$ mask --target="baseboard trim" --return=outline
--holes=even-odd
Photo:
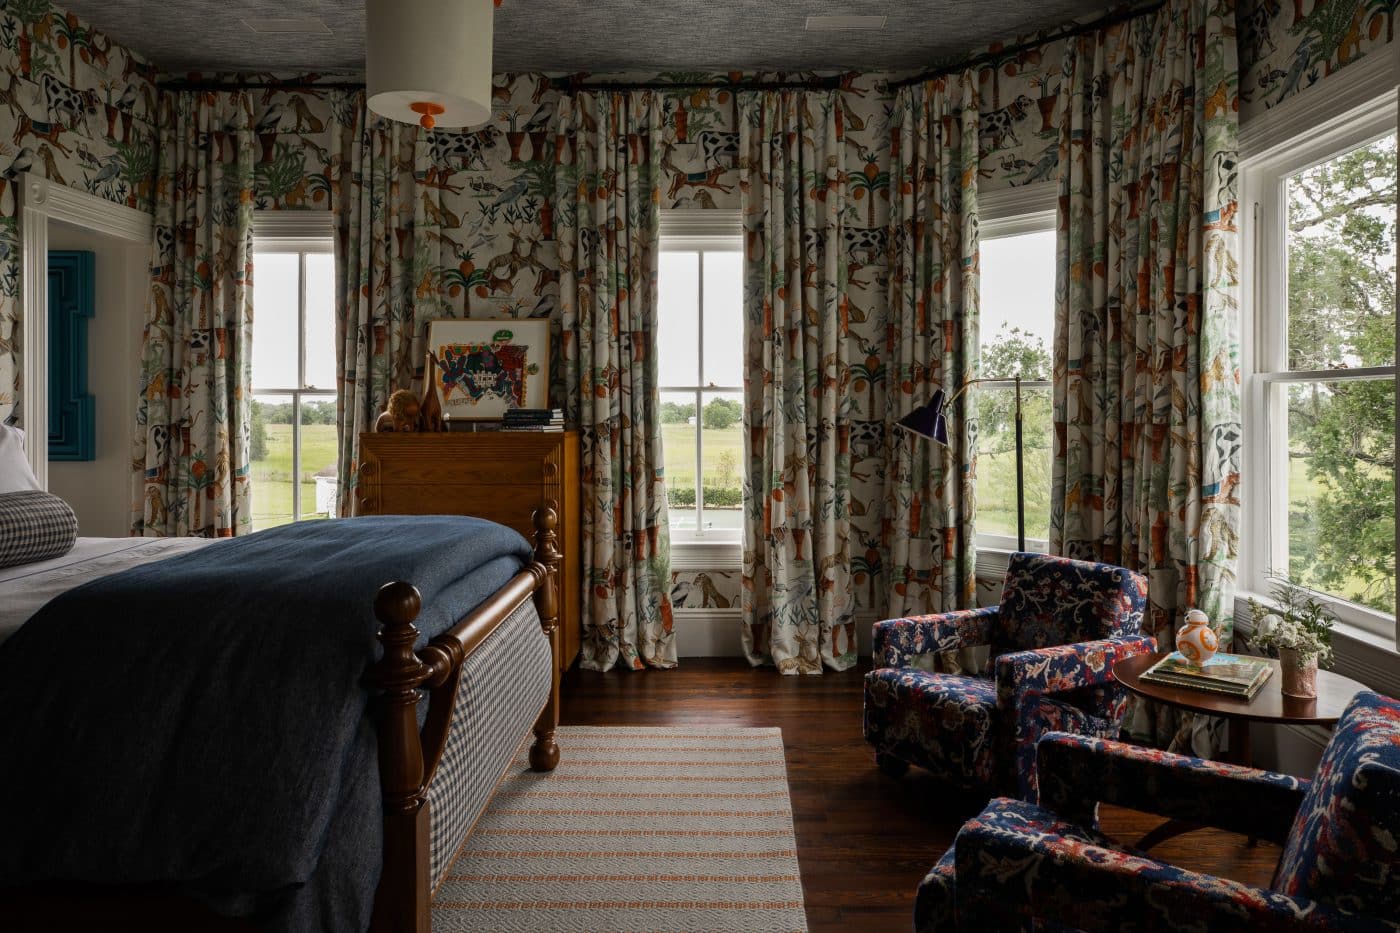
[[[1319,752],[1327,745],[1331,737],[1331,730],[1325,727],[1313,725],[1308,726],[1286,725],[1284,729],[1298,739],[1312,746]]]
[[[737,608],[681,609],[673,610],[678,658],[735,658],[744,657],[741,634],[741,610]],[[861,612],[856,614],[857,648],[860,656],[867,657],[871,652],[872,624],[879,616],[872,612]]]
[[[675,609],[674,613],[677,655],[681,658],[730,657],[743,657],[740,629],[741,614],[739,609],[710,609]]]

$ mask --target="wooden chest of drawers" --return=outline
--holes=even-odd
[[[558,515],[559,548],[562,552],[560,634],[561,670],[568,668],[579,653],[581,630],[581,493],[579,469],[579,437],[577,432],[456,432],[416,434],[371,433],[361,434],[361,457],[354,499],[356,515],[391,514],[456,514],[477,516],[511,527],[531,540],[533,511],[545,505],[555,508]]]

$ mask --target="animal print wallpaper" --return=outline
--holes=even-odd
[[[1237,15],[1241,70],[1242,122],[1305,90],[1343,68],[1384,47],[1393,37],[1395,0],[1240,0]]]
[[[0,221],[0,418],[21,392],[18,247],[15,178],[32,169],[81,190],[149,210],[154,163],[152,118],[156,79],[150,64],[44,0],[9,0],[0,7],[0,44],[6,107],[0,115]],[[416,290],[420,320],[438,316],[558,318],[558,274],[553,221],[553,117],[565,78],[529,72],[496,76],[491,123],[468,133],[432,130],[421,140],[430,168],[420,174],[415,219],[421,240],[441,244]],[[883,591],[879,542],[885,370],[881,355],[886,323],[886,236],[892,75],[856,74],[839,76],[850,194],[846,211],[850,378],[857,421],[852,432],[852,570],[858,610],[880,611]],[[1392,40],[1392,0],[1240,0],[1238,15],[1246,119],[1309,87]],[[979,73],[981,121],[979,184],[982,193],[1055,181],[1057,128],[1053,122],[1065,43],[1053,40],[1025,51],[989,54]],[[732,91],[678,87],[722,80],[795,80],[809,75],[675,73],[588,77],[589,82],[611,80],[679,86],[665,97],[662,208],[738,209],[737,110]],[[345,79],[319,77],[314,84],[299,79],[259,91],[257,207],[269,210],[326,210],[341,162],[332,127],[347,122]],[[739,606],[738,571],[675,572],[672,596],[677,608],[730,608]],[[268,85],[270,75],[225,77]]]
[[[23,386],[21,360],[19,189],[24,172],[34,172],[64,185],[150,212],[155,164],[155,68],[135,52],[117,44],[99,30],[43,0],[8,0],[0,4],[0,191],[0,420],[17,407]]]

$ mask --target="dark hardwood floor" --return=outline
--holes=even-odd
[[[814,677],[782,676],[770,669],[752,669],[740,659],[686,659],[677,670],[598,674],[576,670],[565,675],[562,720],[569,725],[718,725],[780,727],[783,733],[808,922],[813,931],[909,930],[916,885],[951,842],[959,826],[986,801],[949,792],[916,767],[900,780],[877,772],[861,734],[862,680],[868,661],[857,670]],[[1178,865],[1254,884],[1266,884],[1278,857],[1278,847],[1215,830],[1203,830],[1179,837],[1154,849],[1154,855]],[[1133,841],[1160,822],[1157,816],[1104,807],[1102,828],[1116,838]]]

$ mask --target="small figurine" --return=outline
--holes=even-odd
[[[420,423],[421,405],[418,398],[409,389],[396,390],[390,397],[385,410],[377,419],[375,425],[375,432],[414,433],[421,429]]]
[[[1218,637],[1215,631],[1211,628],[1207,614],[1197,609],[1191,609],[1185,615],[1185,624],[1177,631],[1175,640],[1176,648],[1190,664],[1202,668],[1218,650]]]

